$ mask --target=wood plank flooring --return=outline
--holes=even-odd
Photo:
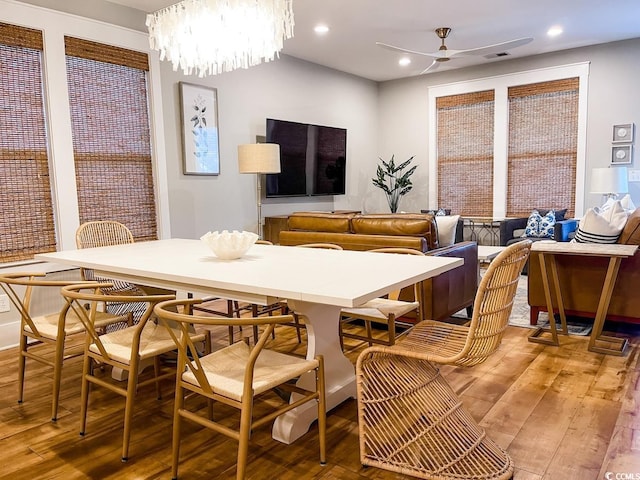
[[[631,336],[630,348],[623,358],[587,352],[587,337],[561,337],[561,347],[545,346],[527,342],[528,329],[509,327],[500,350],[485,363],[469,369],[442,367],[443,374],[463,400],[465,406],[493,439],[510,452],[516,467],[515,480],[602,480],[607,472],[640,474],[640,363],[638,359],[640,327],[631,327],[619,334]],[[92,391],[86,437],[79,437],[79,416],[81,359],[72,359],[64,366],[59,421],[50,423],[51,370],[34,362],[28,362],[24,404],[17,405],[17,349],[0,351],[0,451],[3,459],[0,479],[170,479],[173,384],[166,382],[163,400],[156,400],[153,386],[139,390],[129,460],[122,464],[120,456],[124,399],[98,388]],[[269,426],[254,432],[248,468],[248,479],[380,480],[410,478],[374,468],[360,466],[355,399],[342,404],[328,414],[328,464],[322,468],[318,461],[317,431],[314,425],[306,435],[292,445],[283,445],[271,439]],[[180,479],[235,479],[236,443],[229,438],[184,422]],[[294,328],[278,327],[275,343],[280,351],[304,354],[304,344],[297,344]],[[363,347],[362,343],[346,340],[349,358],[354,362]],[[226,342],[225,330],[215,333],[220,345]],[[220,407],[216,415],[231,415],[232,410]]]

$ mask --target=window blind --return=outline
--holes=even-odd
[[[438,206],[442,208],[450,208],[452,212],[471,217],[491,217],[493,213],[493,149],[494,127],[494,90],[439,97],[436,101],[437,116]]]
[[[48,147],[43,95],[42,57],[43,43],[41,31],[0,23],[0,185],[0,262],[10,262],[33,258],[33,254],[56,251],[56,238],[48,159]]]
[[[147,83],[148,61],[146,54],[70,37],[65,37],[66,58],[80,222],[103,220],[113,220],[126,224],[137,241],[157,239],[156,201],[153,177]]]
[[[567,208],[567,219],[574,214],[575,204],[579,91],[579,78],[572,78],[511,87],[508,91],[509,111],[509,140],[507,182],[507,216],[512,217],[528,216],[534,208]]]

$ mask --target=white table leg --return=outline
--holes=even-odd
[[[355,368],[349,359],[345,357],[340,347],[339,336],[339,325],[340,307],[298,301],[288,300],[289,307],[297,313],[306,317],[308,347],[307,352],[307,359],[320,355],[324,356],[326,387],[326,398],[327,410],[331,409],[348,399],[356,397],[355,376]],[[272,435],[274,439],[286,444],[290,444],[308,431],[310,426],[317,418],[317,404],[309,402],[278,417],[273,426]],[[302,387],[310,389],[315,389],[315,379],[313,373],[302,375],[296,384]]]

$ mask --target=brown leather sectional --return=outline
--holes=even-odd
[[[568,315],[594,318],[604,281],[609,260],[603,257],[557,255],[556,259],[558,274],[565,310]],[[640,324],[640,253],[636,253],[633,257],[622,260],[606,319]],[[528,302],[530,306],[530,323],[536,325],[540,311],[547,311],[538,255],[531,255],[528,279]],[[640,207],[630,215],[623,231],[618,240],[619,244],[640,245]],[[556,305],[555,295],[551,295]]]
[[[429,255],[464,258],[464,265],[424,282],[422,287],[424,316],[428,319],[442,320],[465,308],[471,312],[478,284],[478,269],[477,244],[473,242],[463,242],[442,248],[438,247],[437,225],[433,216],[429,214],[381,214],[373,215],[351,214],[338,214],[315,212],[298,212],[289,216],[287,230],[280,231],[280,245],[297,245],[311,243],[331,243],[340,245],[344,249],[361,251],[387,247],[400,247],[417,249]],[[413,290],[409,288],[404,290],[401,298],[413,298]]]

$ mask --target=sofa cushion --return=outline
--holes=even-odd
[[[561,221],[565,219],[565,214],[566,216],[567,209],[546,209],[539,208],[535,209],[540,213],[540,215],[544,217],[546,215],[551,211],[553,211],[555,216],[555,220],[557,221]]]
[[[288,226],[289,230],[295,230],[314,231],[338,233],[351,233],[351,227],[350,220],[356,214],[336,214],[320,212],[295,212],[288,217]]]
[[[422,236],[429,235],[437,229],[433,215],[394,214],[392,215],[385,214],[355,215],[351,221],[353,233],[360,234],[402,235],[415,236]]]
[[[636,245],[640,245],[640,209],[635,209],[628,218],[624,228],[617,242],[621,244]]]
[[[592,208],[587,211],[585,215],[580,221],[575,237],[572,241],[580,243],[600,243],[609,244],[617,242],[627,222],[627,214],[621,205],[617,200],[612,207],[601,213]]]

